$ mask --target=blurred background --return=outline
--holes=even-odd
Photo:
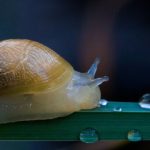
[[[96,57],[101,58],[101,64],[98,69],[97,76],[109,75],[110,81],[101,85],[102,95],[103,98],[113,101],[138,101],[143,94],[150,92],[150,12],[149,0],[10,0],[0,0],[0,40],[15,38],[23,38],[38,41],[55,50],[59,54],[72,64],[75,69],[81,72],[86,72]],[[108,149],[112,149],[112,147],[118,147],[119,142],[110,142],[106,144],[100,142],[94,145],[92,143],[92,148],[79,142],[64,143],[40,142],[25,142],[24,144],[21,142],[8,142],[0,142],[0,146],[4,150],[12,145],[20,146],[24,145],[28,149],[49,147],[49,149],[57,149],[61,150],[70,149],[85,149],[89,150]],[[142,143],[138,143],[133,146],[139,148]],[[121,145],[125,145],[127,146],[132,144],[121,142]],[[148,144],[143,144],[148,149]]]

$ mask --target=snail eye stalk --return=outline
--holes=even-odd
[[[94,62],[91,66],[87,73],[89,77],[94,78],[95,75],[97,70],[98,64],[100,63],[100,59],[98,58],[96,58]]]

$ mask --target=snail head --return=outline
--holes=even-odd
[[[98,65],[100,62],[100,61],[97,57],[94,62],[86,73],[82,73],[75,71],[71,82],[68,87],[69,90],[72,90],[72,92],[69,92],[71,97],[72,95],[76,101],[80,100],[81,102],[80,104],[83,106],[79,106],[83,109],[87,109],[88,108],[87,104],[88,106],[89,104],[89,109],[93,107],[94,109],[95,105],[98,105],[98,103],[101,97],[101,93],[99,87],[99,85],[103,83],[104,82],[109,80],[108,76],[104,76],[99,78],[94,78],[98,67]],[[92,104],[93,102],[93,106]]]

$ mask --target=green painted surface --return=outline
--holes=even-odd
[[[13,123],[6,124],[0,125],[0,139],[3,140],[48,140],[53,141],[51,140],[62,141],[64,140],[69,141],[75,141],[79,140],[79,136],[82,130],[86,128],[92,128],[96,130],[99,135],[99,140],[127,140],[128,132],[132,130],[138,130],[141,134],[143,140],[147,140],[150,139],[150,110],[140,108],[139,103],[119,102],[109,102],[107,106],[103,106],[100,108],[78,112],[66,117],[51,120],[41,121],[33,121]],[[114,107],[123,108],[121,112],[113,112]]]

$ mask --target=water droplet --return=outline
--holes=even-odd
[[[132,142],[141,141],[142,140],[142,136],[140,132],[139,131],[134,129],[134,130],[129,131],[127,137],[129,141],[134,141]]]
[[[150,109],[150,93],[146,93],[148,94],[144,94],[140,99],[139,105],[143,108]]]
[[[98,141],[99,139],[99,138],[98,134],[96,130],[92,128],[87,128],[83,130],[80,132],[80,141],[84,142],[85,143],[94,143]]]
[[[122,110],[122,108],[120,107],[117,107],[113,108],[113,111],[116,112],[121,112]]]
[[[99,102],[100,105],[105,106],[108,104],[108,101],[104,99],[101,99]]]

